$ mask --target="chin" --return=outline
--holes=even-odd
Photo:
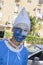
[[[21,42],[17,41],[19,43],[23,42],[21,40]]]

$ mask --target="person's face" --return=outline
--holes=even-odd
[[[17,42],[21,42],[27,37],[28,33],[28,26],[25,24],[17,24],[13,29],[13,36],[16,40]]]

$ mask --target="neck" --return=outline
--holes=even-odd
[[[14,44],[17,46],[21,45],[20,44],[20,42],[18,42],[14,39],[16,38],[12,38],[10,39],[13,45]]]

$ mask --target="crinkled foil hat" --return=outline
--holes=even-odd
[[[30,21],[29,16],[28,16],[26,11],[24,7],[16,18],[14,22],[13,27],[14,27],[18,24],[22,23],[27,25],[28,27],[29,32],[30,30]]]

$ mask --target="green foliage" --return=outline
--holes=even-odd
[[[27,42],[34,44],[43,44],[43,38],[37,37],[39,36],[28,35],[28,37],[26,39]]]
[[[36,19],[34,17],[30,16],[29,15],[31,23],[31,28],[30,33],[26,39],[27,42],[34,44],[43,44],[43,38],[41,38],[35,35],[36,31],[35,33],[35,26],[37,23]]]
[[[35,18],[31,16],[30,15],[31,27],[31,31],[34,30],[34,26],[35,26],[37,22]]]
[[[4,37],[7,38],[11,38],[12,36],[12,32],[7,30],[6,29]]]

